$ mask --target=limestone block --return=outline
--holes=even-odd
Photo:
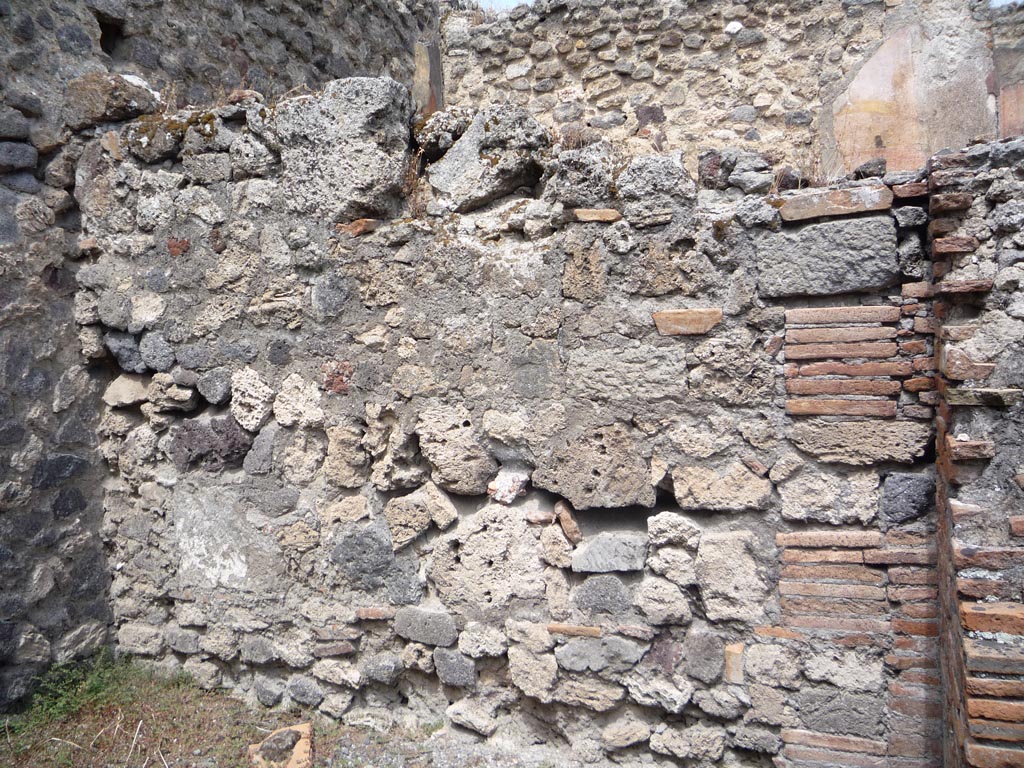
[[[692,615],[688,597],[677,585],[666,579],[654,577],[644,579],[637,588],[635,600],[638,608],[648,621],[656,625],[669,624],[678,625],[688,623]]]
[[[884,679],[882,660],[880,656],[860,651],[831,650],[811,654],[804,661],[804,673],[809,680],[828,682],[842,689],[852,691],[877,691],[882,688]]]
[[[488,487],[498,468],[498,463],[476,436],[472,423],[471,415],[463,409],[431,409],[422,413],[416,428],[422,452],[432,469],[432,478],[437,485],[451,492],[466,495],[481,495],[487,493]]]
[[[674,493],[681,508],[694,510],[703,509],[717,511],[741,511],[747,509],[764,509],[770,500],[772,485],[770,481],[755,474],[742,463],[734,461],[721,475],[711,467],[700,465],[677,467],[672,473]]]
[[[104,391],[103,400],[109,407],[127,407],[144,402],[147,398],[147,392],[149,384],[148,378],[144,376],[128,374],[121,374]]]
[[[273,405],[273,411],[276,421],[283,426],[317,427],[323,425],[324,413],[320,406],[321,394],[315,383],[305,381],[300,375],[293,373],[285,379]]]
[[[691,549],[696,549],[700,541],[701,529],[696,522],[685,516],[677,513],[665,511],[649,517],[647,521],[649,538],[652,545],[658,547],[669,545],[681,545]]]
[[[870,420],[854,422],[835,422],[803,421],[792,428],[790,438],[798,448],[826,462],[854,465],[864,465],[890,461],[902,463],[911,463],[923,455],[932,439],[932,429],[930,425],[907,421]]]
[[[625,697],[625,691],[621,686],[606,682],[594,677],[574,677],[560,680],[553,694],[553,700],[569,705],[581,707],[598,712],[605,712],[614,708]]]
[[[271,415],[274,392],[259,374],[259,373],[248,367],[235,372],[232,376],[232,388],[233,396],[230,406],[231,414],[242,427],[251,432],[257,432],[264,425]]]
[[[795,653],[787,647],[770,644],[755,644],[746,649],[744,663],[744,672],[754,681],[769,685],[791,688],[800,687],[800,663]]]
[[[526,695],[545,703],[550,703],[553,698],[553,692],[558,676],[558,667],[554,655],[549,653],[535,654],[519,646],[513,646],[508,649],[509,673],[513,684]]]
[[[753,237],[760,295],[772,298],[805,295],[824,295],[881,289],[897,282],[899,274],[896,252],[896,228],[891,215],[881,215],[848,220],[837,220],[807,225],[794,229],[784,229],[778,232],[762,231]]]
[[[327,428],[327,452],[323,468],[328,482],[343,488],[355,488],[361,486],[369,478],[370,470],[369,457],[363,447],[363,432],[355,423],[344,423]]]
[[[646,534],[613,532],[602,532],[596,536],[588,539],[578,546],[572,557],[572,571],[580,573],[603,573],[621,571],[638,571],[643,569],[646,558],[648,540]]]
[[[384,514],[391,532],[392,544],[396,551],[406,546],[428,529],[432,522],[442,529],[449,527],[458,517],[456,509],[446,494],[430,482],[410,494],[392,499],[385,505]]]
[[[653,751],[687,760],[699,760],[718,761],[724,753],[725,741],[725,728],[699,724],[689,727],[671,726],[660,732],[655,733],[650,740],[650,746]]]
[[[782,514],[784,518],[794,520],[814,520],[835,525],[859,522],[864,525],[874,519],[878,511],[879,495],[879,479],[877,473],[871,470],[843,475],[806,466],[795,475],[780,485],[779,490],[782,500]]]
[[[708,618],[712,620],[736,620],[754,622],[761,620],[764,614],[764,601],[768,593],[768,586],[755,558],[757,551],[757,541],[750,531],[738,531],[721,533],[705,534],[701,541],[695,566],[698,583]]]
[[[473,658],[494,657],[503,656],[507,649],[507,640],[505,634],[498,629],[476,622],[469,622],[459,636],[458,647],[461,652]]]

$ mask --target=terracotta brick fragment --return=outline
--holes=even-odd
[[[967,709],[969,716],[993,720],[1011,722],[1024,722],[1024,702],[1004,699],[976,698],[970,696],[967,700]]]
[[[898,529],[893,529],[886,532],[883,539],[885,546],[903,546],[926,547],[932,545],[934,538],[935,537]]]
[[[954,436],[947,434],[945,438],[945,447],[951,459],[955,461],[960,461],[988,459],[995,457],[995,445],[993,441],[977,440],[958,441]]]
[[[937,574],[934,569],[926,568],[902,567],[896,567],[888,569],[888,575],[890,583],[900,585],[928,585],[937,584]]]
[[[885,665],[897,670],[918,669],[933,669],[937,668],[937,660],[932,657],[917,655],[887,654],[884,658]]]
[[[698,335],[707,333],[710,329],[720,323],[723,317],[723,312],[721,308],[701,308],[697,309],[680,309],[655,312],[652,316],[659,333],[664,336],[687,335]]]
[[[904,682],[925,684],[931,686],[939,686],[941,683],[941,678],[939,674],[925,671],[906,671],[900,675],[899,679]]]
[[[899,611],[902,616],[912,619],[935,619],[938,615],[938,606],[934,604],[916,603],[907,603],[900,606]]]
[[[800,581],[780,581],[778,586],[780,595],[799,595],[833,597],[845,597],[861,599],[885,600],[886,595],[885,589],[877,586],[823,583]]]
[[[818,190],[797,193],[784,199],[778,211],[784,221],[796,221],[819,217],[839,216],[870,211],[885,210],[891,207],[894,193],[886,186],[881,184],[830,190]]]
[[[886,326],[864,326],[860,327],[832,328],[800,328],[786,330],[786,343],[816,343],[865,341],[896,338],[897,332],[894,327]]]
[[[882,533],[875,531],[808,531],[784,533],[777,533],[775,539],[777,545],[785,547],[831,547],[854,548],[877,546],[882,543]]]
[[[934,564],[936,560],[936,550],[932,547],[894,547],[882,549],[868,549],[864,551],[865,564],[909,564],[925,565]]]
[[[1012,536],[1017,537],[1024,537],[1024,516],[1013,516],[1009,518],[1010,531]]]
[[[725,664],[723,678],[727,683],[736,684],[742,684],[744,679],[743,665],[744,647],[743,643],[730,643],[725,646]]]
[[[892,189],[894,196],[902,199],[924,196],[928,194],[928,183],[924,181],[920,182],[914,182],[893,186]]]
[[[973,198],[972,194],[960,192],[961,193],[949,193],[932,195],[929,202],[929,214],[933,217],[939,216],[951,212],[957,212],[969,209],[973,202]]]
[[[909,392],[918,392],[935,389],[935,382],[933,377],[914,377],[903,382],[903,388]]]
[[[782,555],[782,561],[788,563],[863,563],[863,555],[861,550],[808,549],[799,549],[787,548]]]
[[[918,372],[925,371],[937,370],[937,362],[935,356],[932,356],[915,358],[912,362],[913,370]]]
[[[789,394],[806,395],[829,394],[836,395],[872,395],[887,396],[897,394],[900,390],[900,383],[894,381],[862,380],[811,379],[804,378],[796,380],[786,381],[786,389]]]
[[[952,341],[963,341],[968,340],[974,336],[978,330],[978,325],[944,325],[940,330],[940,338]]]
[[[783,374],[785,378],[791,378],[796,377],[799,373],[799,366],[795,363],[788,363],[783,366]]]
[[[991,363],[978,362],[974,360],[962,350],[956,347],[942,346],[942,353],[939,357],[939,368],[948,378],[958,380],[984,380],[995,370],[995,365]]]
[[[929,158],[927,166],[929,172],[933,172],[941,170],[956,169],[969,167],[972,163],[970,156],[964,152],[947,152],[940,154],[935,154]]]
[[[957,591],[962,596],[975,599],[989,599],[993,598],[1004,599],[1012,599],[1019,595],[1011,586],[1000,580],[994,579],[979,579],[957,578]]]
[[[967,694],[974,696],[1024,699],[1024,680],[1010,680],[972,677],[968,676],[965,682],[965,690]]]
[[[964,751],[968,764],[973,768],[1022,768],[1024,764],[1024,750],[1018,748],[990,746],[977,743],[972,740],[965,744]]]
[[[981,244],[976,237],[952,235],[936,239],[932,242],[931,251],[932,259],[938,260],[944,257],[967,254],[975,252]]]
[[[927,235],[929,239],[939,238],[956,232],[960,227],[960,221],[953,218],[946,217],[933,219],[929,222],[927,230]]]
[[[783,728],[780,734],[784,743],[826,748],[875,755],[884,755],[887,751],[886,742],[856,737],[836,735],[806,730]]]
[[[614,209],[592,209],[580,208],[573,211],[575,219],[580,222],[594,222],[613,223],[619,221],[623,218],[621,213]]]
[[[797,597],[781,597],[780,604],[784,615],[827,616],[882,616],[888,614],[888,607],[884,601],[841,598],[834,599],[815,597]]]
[[[908,298],[927,298],[934,295],[934,289],[932,283],[928,282],[913,282],[903,284],[902,289],[902,296]]]
[[[755,627],[755,634],[760,637],[769,637],[777,639],[800,640],[804,639],[804,634],[783,627],[767,626]]]
[[[372,607],[362,607],[356,609],[356,619],[363,621],[367,621],[388,620],[394,618],[396,611],[395,607],[387,606],[374,606]]]
[[[897,352],[897,345],[889,342],[864,342],[862,343],[838,343],[791,345],[787,344],[785,352],[787,359],[796,360],[831,358],[887,358],[895,356]]]
[[[929,190],[933,191],[949,187],[966,187],[974,181],[974,171],[954,169],[948,170],[937,170],[932,172],[928,178],[928,184]]]
[[[338,233],[354,237],[362,236],[376,231],[381,225],[382,221],[378,219],[368,218],[361,218],[346,224],[336,224],[335,228]]]
[[[888,586],[887,589],[887,596],[890,601],[898,603],[925,600],[934,600],[937,596],[937,589],[933,587]]]
[[[822,399],[804,399],[802,400],[787,400],[785,405],[787,413],[794,415],[846,415],[891,417],[896,415],[897,405],[895,401],[885,400],[844,400]]]
[[[933,737],[916,733],[893,733],[889,740],[889,755],[895,757],[912,758],[919,757],[938,756],[941,742]],[[891,768],[940,768],[940,764],[932,760],[910,761],[901,759],[898,763],[894,760]]]
[[[551,623],[547,625],[547,631],[552,634],[571,636],[594,637],[602,637],[602,631],[600,627],[575,625],[556,623]]]
[[[972,718],[968,720],[969,733],[976,738],[996,741],[1019,742],[1024,742],[1024,724]]]
[[[561,500],[555,503],[555,513],[563,533],[568,541],[574,545],[580,543],[583,539],[583,535],[576,520],[572,507],[566,502]]]
[[[911,355],[917,355],[926,354],[928,351],[928,347],[926,342],[922,340],[913,340],[915,341],[899,342],[899,348],[901,353]]]
[[[910,635],[932,637],[937,637],[939,633],[939,629],[938,622],[934,620],[916,620],[900,618],[894,618],[892,621],[892,627],[894,632]]]
[[[893,306],[850,306],[846,307],[831,307],[790,309],[785,312],[785,320],[787,324],[828,324],[874,322],[896,322],[900,316],[900,308]]]
[[[837,362],[822,362],[800,365],[799,372],[801,376],[835,375],[858,376],[903,376],[911,374],[913,363],[909,361],[898,361],[894,362],[845,363]]]
[[[938,255],[933,256],[932,273],[933,280],[938,281],[950,272],[952,268],[951,262],[948,260],[943,260]]]
[[[914,332],[921,334],[935,334],[935,322],[934,318],[923,318],[919,317],[914,319]]]
[[[977,603],[965,602],[960,604],[960,616],[963,627],[968,630],[984,632],[1001,632],[1018,635],[1024,634],[1024,604],[1013,602],[995,602]]]
[[[969,671],[976,672],[985,672],[1006,675],[1019,675],[1024,674],[1024,649],[992,641],[964,638],[963,644],[966,666]]]
[[[903,698],[912,698],[927,701],[935,701],[941,699],[942,692],[938,685],[912,685],[899,679],[891,681],[888,685],[888,690],[891,695]]]
[[[781,571],[781,577],[785,579],[812,581],[845,581],[872,584],[885,584],[886,574],[881,570],[855,565],[785,565]]]
[[[791,616],[786,618],[785,622],[787,626],[831,632],[863,632],[887,635],[891,632],[890,622],[884,620],[853,618],[849,618],[838,616]]]

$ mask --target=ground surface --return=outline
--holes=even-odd
[[[255,711],[228,695],[200,690],[186,678],[162,679],[136,664],[105,659],[84,667],[57,668],[44,679],[31,708],[22,714],[0,715],[0,766],[11,768],[240,768],[248,765],[247,746],[263,740],[272,730],[310,720],[310,713]],[[387,734],[337,725],[314,717],[315,768],[550,768],[556,764],[545,756],[527,756],[473,742],[461,734],[411,732],[399,729]]]

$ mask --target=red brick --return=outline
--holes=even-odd
[[[1019,675],[1024,674],[1024,649],[991,641],[977,640],[970,638],[964,638],[963,647],[967,669],[973,672],[988,672],[1009,675]]]
[[[889,755],[900,757],[923,757],[937,754],[939,743],[933,738],[916,734],[891,734],[889,741]]]
[[[364,607],[356,609],[356,618],[359,620],[386,620],[394,618],[396,611],[395,607],[387,606],[376,606],[372,607]]]
[[[907,651],[911,651],[917,654],[927,655],[931,656],[937,654],[938,650],[938,639],[934,637],[907,635],[902,635],[893,638],[893,649]]]
[[[917,358],[912,361],[913,369],[915,372],[937,370],[937,362],[934,356]]]
[[[971,736],[980,739],[1014,742],[1024,742],[1024,724],[978,719],[968,719],[968,726]]]
[[[889,621],[869,619],[861,619],[826,616],[791,616],[785,622],[787,626],[828,631],[843,632],[866,632],[887,635],[890,631]]]
[[[888,685],[888,690],[891,695],[903,698],[908,698],[917,699],[925,701],[940,701],[942,698],[942,691],[939,685],[910,685],[898,679],[891,681]]]
[[[945,217],[933,218],[929,223],[927,229],[927,235],[930,240],[933,240],[955,232],[960,229],[960,222],[956,219]]]
[[[785,405],[787,413],[794,415],[839,415],[892,417],[896,415],[897,405],[895,401],[885,400],[850,400],[828,399],[801,399],[799,400],[787,400]]]
[[[973,197],[970,193],[949,193],[932,195],[929,201],[929,215],[933,217],[939,216],[951,212],[956,212],[966,210],[970,208],[973,201]]]
[[[783,367],[783,374],[785,378],[793,378],[799,375],[799,366],[795,363],[786,363]]]
[[[847,363],[837,362],[821,362],[801,365],[798,373],[802,376],[836,375],[855,376],[904,376],[912,374],[913,366],[912,361],[896,361],[892,362]]]
[[[900,670],[915,669],[934,669],[938,667],[937,660],[933,657],[917,655],[887,654],[884,659],[886,665],[894,669]]]
[[[809,563],[863,563],[863,557],[862,550],[799,549],[787,548],[782,555],[782,562]]]
[[[886,576],[883,571],[855,565],[787,565],[782,568],[781,575],[783,579],[810,581],[834,580],[843,581],[848,581],[880,585],[885,583]]]
[[[910,404],[901,406],[900,413],[907,418],[931,420],[933,417],[933,409],[927,406],[915,405]]]
[[[857,737],[836,735],[805,730],[783,728],[780,734],[784,743],[839,750],[850,752],[878,755],[885,755],[887,751],[887,746],[885,742]]]
[[[703,309],[680,309],[655,312],[652,316],[658,331],[662,336],[687,335],[699,335],[704,334],[720,323],[723,317],[723,312],[721,308],[705,308]]]
[[[908,198],[924,196],[928,194],[928,184],[924,181],[896,185],[892,188],[894,195],[899,198]]]
[[[851,306],[843,307],[802,308],[786,310],[785,318],[786,324],[832,324],[862,322],[896,322],[900,316],[900,308],[892,306]]]
[[[828,358],[887,358],[895,356],[897,352],[897,345],[890,342],[864,342],[860,343],[837,343],[819,344],[787,345],[785,352],[787,359],[796,360],[802,360]]]
[[[909,392],[918,392],[935,389],[935,382],[933,377],[916,377],[906,380],[903,384],[903,388]]]
[[[967,677],[965,683],[965,690],[967,694],[974,696],[1015,698],[1024,700],[1024,680],[1008,680],[972,677]]]
[[[901,605],[900,612],[904,617],[914,619],[933,619],[938,617],[938,606],[935,604],[921,603],[907,603]]]
[[[1018,723],[1024,722],[1024,701],[1014,700],[978,698],[968,697],[967,702],[967,713],[971,717]]]
[[[936,560],[936,553],[934,548],[923,547],[919,548],[911,547],[895,547],[880,549],[867,549],[864,553],[865,562],[871,564],[910,564],[925,565],[934,564]]]
[[[926,342],[922,340],[899,342],[899,349],[901,353],[911,355],[920,355],[927,354],[928,350],[928,346]]]
[[[895,567],[888,570],[889,583],[901,585],[930,585],[937,584],[937,575],[935,571],[931,569],[907,567]]]
[[[624,218],[618,210],[608,208],[598,209],[579,208],[573,210],[576,221],[585,222],[614,223]]]
[[[988,459],[995,457],[995,445],[993,441],[977,440],[960,441],[947,434],[945,438],[945,446],[949,456],[954,461],[960,461]]]
[[[983,380],[989,377],[995,368],[995,364],[974,361],[961,349],[945,345],[943,349],[943,353],[939,359],[940,370],[949,378],[961,381],[966,380]]]
[[[908,547],[914,547],[931,546],[934,540],[934,535],[928,535],[897,529],[892,529],[884,534],[884,545],[887,547],[897,546]]]
[[[818,328],[800,328],[787,330],[785,338],[787,344],[846,342],[871,341],[896,338],[897,330],[893,327],[880,326],[874,327]]]
[[[935,333],[935,319],[926,317],[924,318],[919,317],[914,319],[914,332],[921,334],[926,334],[930,335]]]
[[[992,570],[999,570],[1024,564],[1024,548],[1018,547],[973,547],[954,542],[954,561],[957,569],[980,568]]]
[[[973,768],[1024,768],[1024,750],[1018,749],[989,746],[976,743],[971,740],[965,746],[965,755],[969,764]]]
[[[799,597],[781,597],[780,604],[784,614],[800,615],[875,616],[888,615],[888,606],[884,601],[870,600],[833,599],[817,597]]]
[[[941,686],[941,676],[937,673],[921,670],[909,670],[900,674],[899,680],[909,683],[917,683],[932,686]]]
[[[996,598],[1011,599],[1018,596],[1019,590],[1015,590],[1012,586],[1000,580],[992,579],[977,579],[957,578],[957,592],[965,597],[977,599]]]
[[[779,581],[779,592],[783,595],[797,595],[835,597],[846,597],[858,599],[884,600],[886,595],[884,587],[865,585],[824,584],[815,582],[795,581],[783,581]]]
[[[916,620],[900,618],[893,618],[892,623],[893,631],[896,632],[909,635],[934,637],[938,636],[939,632],[938,622],[933,620]]]
[[[928,717],[933,718],[941,716],[943,711],[941,702],[935,701],[922,701],[917,699],[900,697],[890,699],[889,704],[889,709],[895,712],[915,717]]]
[[[900,383],[893,381],[865,380],[811,379],[803,378],[786,382],[786,389],[789,394],[804,395],[817,395],[821,394],[838,395],[876,395],[885,396],[897,394],[900,390]]]
[[[830,766],[844,766],[844,768],[891,768],[886,757],[799,746],[786,746],[782,754],[787,758],[796,761],[801,765],[813,765],[824,764]]]
[[[934,600],[937,596],[937,589],[933,587],[911,587],[889,586],[887,589],[887,596],[890,601],[899,603],[926,600]]]
[[[981,244],[974,236],[957,236],[953,235],[937,239],[932,242],[932,258],[936,257],[968,254],[976,251]]]
[[[1024,536],[1024,516],[1011,516],[1009,519],[1010,531],[1012,536],[1016,537],[1020,537]]]
[[[934,295],[934,289],[932,283],[928,282],[915,282],[911,283],[906,283],[902,285],[902,296],[908,298],[927,298]]]
[[[780,215],[784,221],[799,221],[811,218],[846,215],[870,211],[886,210],[892,207],[893,193],[886,185],[876,184],[842,189],[812,190],[798,193],[784,198],[779,210]]]
[[[876,531],[836,530],[838,531],[807,531],[783,533],[777,533],[775,539],[777,545],[785,547],[831,547],[854,548],[876,546],[882,544],[882,534]]]
[[[801,640],[805,639],[805,634],[781,627],[762,626],[755,628],[755,635],[762,637],[769,637],[778,639],[797,640]]]
[[[993,284],[992,279],[981,279],[977,280],[944,280],[935,285],[935,292],[940,295],[978,293],[984,293],[992,290]]]
[[[1001,632],[1017,635],[1024,635],[1024,605],[1013,602],[998,602],[976,603],[965,602],[960,604],[960,617],[963,627],[968,630],[983,632]]]
[[[600,627],[592,626],[575,625],[559,623],[552,623],[547,625],[547,631],[552,634],[556,634],[569,636],[598,637],[602,637],[602,631]]]
[[[351,237],[359,237],[373,232],[381,226],[382,221],[378,219],[368,218],[361,218],[347,224],[336,224],[335,228],[338,233],[347,235]]]

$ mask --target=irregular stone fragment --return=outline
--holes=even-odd
[[[624,678],[630,698],[642,706],[658,708],[674,714],[681,714],[692,698],[695,688],[679,674],[666,679],[650,668],[637,668]]]
[[[305,381],[300,375],[293,373],[285,379],[274,401],[273,410],[276,421],[283,426],[288,427],[296,425],[307,428],[321,426],[324,419],[324,412],[320,406],[321,394],[315,383]]]
[[[875,693],[857,693],[845,691],[830,685],[816,687],[806,686],[792,697],[798,707],[803,728],[826,733],[841,734],[870,738],[879,738],[884,731],[883,720],[887,712],[885,698]]]
[[[887,525],[898,525],[925,516],[935,507],[935,478],[929,474],[917,474],[893,472],[884,479],[880,509],[881,518]]]
[[[553,692],[558,676],[558,666],[553,654],[535,654],[519,646],[513,646],[508,649],[509,673],[513,684],[526,695],[544,703],[550,703],[553,698]]]
[[[76,131],[103,122],[118,122],[143,114],[156,112],[160,104],[159,95],[138,77],[95,72],[91,72],[68,81],[65,91],[63,119],[69,128]]]
[[[569,568],[572,563],[572,547],[566,539],[560,527],[548,525],[542,530],[540,536],[540,542],[542,550],[542,559],[548,564],[558,568]]]
[[[701,760],[718,761],[724,753],[725,741],[725,730],[720,727],[709,726],[699,723],[696,725],[684,728],[670,726],[660,733],[655,733],[650,740],[650,746],[653,751],[687,760]]]
[[[546,131],[525,109],[501,104],[481,110],[463,134],[439,161],[428,167],[427,176],[432,187],[459,212],[471,211],[512,192],[522,186],[533,186],[541,177],[539,151],[548,146],[550,140]]]
[[[462,410],[432,409],[421,414],[416,430],[420,437],[420,445],[423,455],[432,467],[432,478],[436,484],[451,492],[464,495],[479,495],[487,493],[490,480],[498,469],[498,464],[477,438],[468,412]]]
[[[683,663],[686,674],[709,685],[715,683],[722,675],[725,664],[725,645],[720,636],[708,630],[705,625],[694,625],[687,634],[683,647]]]
[[[784,518],[795,520],[814,520],[835,525],[859,522],[864,525],[874,518],[878,510],[878,475],[873,471],[856,472],[849,475],[841,475],[804,466],[796,475],[780,485],[779,490],[782,500],[782,514]]]
[[[361,676],[365,679],[387,685],[394,685],[404,671],[405,666],[401,658],[397,654],[389,652],[381,652],[364,659],[360,665]]]
[[[609,574],[589,577],[574,592],[573,599],[577,606],[586,613],[591,615],[604,613],[615,615],[627,610],[633,601],[630,591],[618,577]]]
[[[863,652],[834,650],[814,653],[804,660],[804,674],[811,680],[828,682],[844,690],[857,691],[879,691],[883,684],[883,663],[880,656]]]
[[[530,476],[530,471],[526,467],[502,466],[497,475],[489,484],[487,491],[489,496],[496,502],[507,505],[511,504],[520,496],[525,495]]]
[[[251,368],[247,367],[232,374],[232,388],[233,396],[230,406],[231,414],[242,427],[251,432],[258,432],[271,415],[274,392],[257,372]]]
[[[740,462],[733,462],[722,475],[707,466],[683,466],[672,471],[674,495],[682,509],[704,509],[716,511],[741,511],[747,509],[765,509],[770,499],[773,485],[768,479],[760,477]]]
[[[602,744],[607,748],[613,750],[624,749],[647,741],[652,732],[651,725],[641,718],[627,709],[623,714],[618,716],[602,728],[601,735]]]
[[[476,670],[472,659],[456,651],[444,648],[435,648],[433,654],[434,665],[439,679],[446,685],[465,688],[472,687],[476,684]]]
[[[603,532],[587,540],[576,549],[572,557],[572,571],[582,573],[603,573],[621,571],[638,571],[643,569],[646,558],[648,540],[646,534],[632,533]]]
[[[659,333],[664,336],[687,335],[700,335],[706,333],[722,321],[723,313],[721,309],[680,309],[655,312],[652,316]]]
[[[651,483],[649,466],[641,456],[631,431],[624,423],[595,428],[584,434],[557,444],[549,454],[540,460],[532,478],[534,486],[564,496],[577,510],[595,507],[652,506],[655,502],[655,489]]]
[[[415,558],[395,556],[389,533],[384,520],[376,520],[365,526],[354,530],[343,530],[331,552],[330,558],[351,587],[358,590],[386,590],[387,597],[395,603],[405,604],[419,601],[422,594],[417,573],[419,564]]]
[[[453,645],[459,636],[453,617],[447,612],[408,606],[398,610],[394,622],[394,630],[399,636],[409,640],[435,646],[447,647]]]
[[[328,437],[327,452],[324,464],[324,472],[329,483],[344,488],[358,488],[368,480],[370,472],[370,464],[369,457],[363,447],[364,434],[362,429],[354,423],[345,423],[327,428],[326,432]]]
[[[885,184],[876,184],[843,189],[803,191],[784,197],[778,212],[785,221],[795,221],[818,217],[839,216],[888,209],[892,206],[893,196],[892,192]]]
[[[678,625],[688,623],[692,615],[687,595],[675,584],[665,579],[653,577],[644,579],[637,589],[635,598],[637,606],[650,623],[657,625],[668,624]]]
[[[507,640],[505,634],[498,629],[475,622],[469,622],[459,636],[458,647],[461,652],[473,658],[496,657],[504,655],[507,649]]]
[[[799,688],[800,678],[800,664],[794,651],[783,646],[771,644],[755,644],[747,648],[744,655],[744,672],[753,680],[767,685],[791,688]]]
[[[150,381],[145,377],[136,375],[122,374],[111,383],[104,392],[103,400],[109,407],[128,407],[145,401]]]
[[[890,461],[902,463],[912,463],[923,455],[932,439],[932,429],[930,425],[909,421],[870,420],[853,422],[835,422],[803,421],[793,426],[789,436],[796,446],[823,461],[851,465],[864,465]]]
[[[674,221],[684,226],[688,225],[696,198],[697,190],[695,182],[686,170],[682,160],[682,152],[663,155],[647,155],[634,158],[616,177],[618,193],[623,202],[623,212],[626,219],[635,227],[657,226]]]
[[[708,619],[715,621],[729,619],[752,622],[760,621],[764,615],[764,601],[768,593],[768,586],[755,558],[757,550],[757,540],[750,531],[704,534],[699,548],[695,566],[698,583]]]
[[[574,672],[625,672],[642,659],[648,647],[627,639],[613,636],[604,638],[581,637],[575,638],[555,649],[556,660],[561,668]]]
[[[432,483],[428,483],[413,493],[392,499],[385,505],[384,516],[390,528],[393,546],[396,551],[407,545],[428,529],[432,521],[442,529],[449,527],[457,518],[457,512],[447,495]]]
[[[625,691],[621,686],[605,682],[595,677],[566,678],[559,682],[552,696],[554,700],[573,706],[578,706],[598,712],[605,712],[614,708],[625,697]]]
[[[665,511],[648,518],[647,522],[649,539],[651,544],[657,547],[676,544],[682,545],[690,549],[696,549],[700,541],[701,529],[694,521],[683,515],[677,513]]]
[[[763,231],[754,236],[759,294],[766,297],[779,297],[805,295],[824,295],[875,290],[889,286],[898,280],[899,272],[896,256],[896,228],[891,216],[885,215],[812,224],[796,229],[785,229],[779,232]]]
[[[502,702],[501,697],[491,695],[480,699],[467,697],[456,701],[447,708],[446,714],[453,723],[485,736],[492,736],[497,730],[500,722],[495,713]]]
[[[647,567],[653,572],[666,578],[680,587],[686,587],[696,584],[696,576],[694,566],[694,558],[686,548],[674,546],[658,547],[648,559]]]

